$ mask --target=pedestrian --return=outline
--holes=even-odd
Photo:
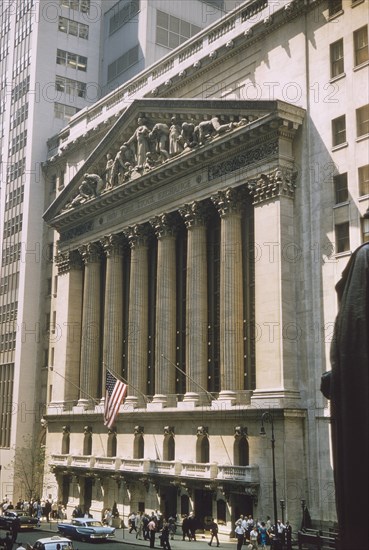
[[[163,522],[163,526],[161,532],[161,546],[162,546],[164,550],[171,550],[171,548],[169,540],[169,533],[170,535],[169,527],[169,523],[164,520]]]
[[[132,533],[133,529],[137,534],[136,521],[136,515],[133,511],[129,517],[129,524],[130,526],[129,533]]]
[[[217,523],[214,520],[214,518],[211,518],[210,529],[211,536],[210,541],[208,544],[210,547],[212,544],[212,542],[214,537],[217,543],[217,547],[219,547],[218,527]]]
[[[286,550],[292,550],[292,528],[289,522],[290,521],[286,521],[285,532],[285,536]]]
[[[253,550],[258,550],[258,542],[259,532],[256,526],[253,526],[250,532],[249,536],[251,545]]]
[[[150,543],[150,548],[154,548],[155,544],[155,543],[156,523],[154,517],[153,515],[152,517],[148,524],[149,539]]]
[[[4,550],[12,550],[13,546],[13,541],[11,536],[9,532],[7,532],[5,538],[6,539],[3,539]]]
[[[188,519],[189,521],[188,526],[190,537],[192,540],[196,541],[196,537],[197,521],[195,517],[194,513],[191,513]]]
[[[176,532],[176,518],[172,516],[170,516],[168,520],[170,537],[171,540],[174,540],[174,536]]]
[[[20,519],[17,515],[13,520],[11,529],[12,535],[12,543],[15,543],[17,539],[18,533],[20,529]]]
[[[268,542],[268,531],[265,522],[262,521],[260,524],[259,531],[261,548],[264,549],[265,549]]]
[[[235,529],[235,533],[237,540],[237,550],[242,550],[242,546],[244,541],[245,535],[246,532],[244,527],[242,525],[242,520],[240,519],[236,521]]]
[[[189,519],[187,515],[185,513],[182,523],[182,532],[183,536],[182,540],[184,541],[187,535],[189,541],[191,541],[191,536],[189,530]]]

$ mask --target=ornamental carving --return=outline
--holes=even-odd
[[[76,251],[68,251],[64,252],[61,252],[56,255],[56,262],[58,269],[58,275],[62,275],[67,273],[73,269],[81,269],[82,265],[81,258],[80,254]]]
[[[258,179],[248,183],[248,188],[253,198],[253,205],[279,196],[283,196],[293,198],[296,185],[296,181],[297,173],[289,169],[279,167],[269,174],[261,174]]]
[[[77,248],[80,253],[84,264],[91,263],[95,263],[100,261],[101,257],[101,248],[99,243],[89,243]]]
[[[175,236],[177,231],[177,223],[172,214],[167,214],[165,213],[154,217],[150,219],[150,224],[154,231],[157,238],[159,239],[164,237]]]
[[[117,145],[117,150],[107,152],[104,168],[94,173],[85,173],[74,197],[65,205],[64,210],[71,210],[121,185],[125,184],[146,174],[177,156],[187,153],[192,149],[198,148],[224,134],[229,133],[259,118],[252,114],[239,116],[229,115],[205,116],[201,122],[191,119],[183,120],[183,118],[174,114],[169,118],[170,122],[156,122],[141,115],[137,120],[137,126],[132,135]]]
[[[182,206],[179,210],[181,216],[184,222],[187,229],[200,225],[204,225],[206,220],[207,210],[204,203],[197,201],[193,201]]]

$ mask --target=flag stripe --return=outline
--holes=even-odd
[[[119,408],[124,398],[125,394],[127,390],[127,385],[122,382],[115,377],[108,369],[106,372],[106,391],[104,413],[104,425],[111,429],[119,412]]]

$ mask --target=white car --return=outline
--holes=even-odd
[[[58,536],[51,536],[53,537],[44,538],[37,540],[33,546],[33,550],[74,550],[73,544],[70,539]]]

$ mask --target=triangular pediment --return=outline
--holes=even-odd
[[[124,197],[139,194],[166,178],[177,177],[193,169],[194,165],[210,163],[210,172],[216,177],[214,162],[234,156],[240,148],[265,140],[268,135],[281,129],[293,132],[302,124],[304,111],[298,107],[279,101],[257,101],[182,99],[139,99],[130,104],[86,159],[84,163],[44,215],[45,221],[58,230],[75,225],[83,217],[95,215],[119,201],[124,201]]]

